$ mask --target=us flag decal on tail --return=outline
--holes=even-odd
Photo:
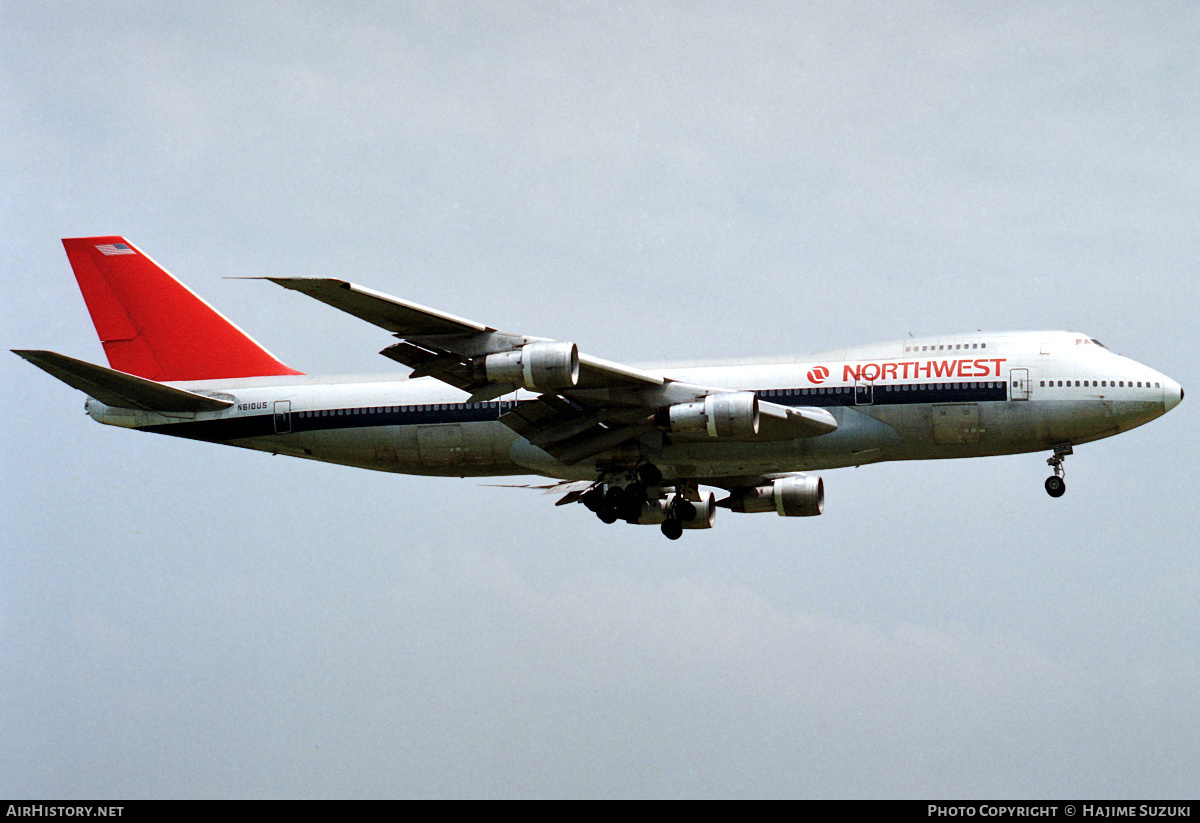
[[[137,253],[124,243],[108,244],[96,245],[95,248],[102,252],[105,256],[122,255],[133,255]]]

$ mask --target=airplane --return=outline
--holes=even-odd
[[[712,528],[718,507],[739,513],[775,512],[784,517],[818,516],[824,511],[824,482],[811,472],[889,461],[978,457],[1051,450],[1046,490],[1054,498],[1065,493],[1064,461],[1076,446],[1126,431],[1167,413],[1184,399],[1183,388],[1167,376],[1114,352],[1089,335],[1065,331],[976,333],[907,339],[767,362],[639,367],[614,363],[580,352],[575,344],[507,332],[332,278],[261,277],[376,325],[399,339],[380,353],[412,371],[407,377],[322,377],[306,375],[284,364],[121,236],[63,239],[63,244],[107,356],[110,369],[42,349],[13,352],[88,396],[85,411],[99,423],[370,469],[420,475],[475,477],[536,474],[556,481],[544,487],[564,494],[556,505],[580,502],[603,522],[657,525],[673,541],[686,529]]]

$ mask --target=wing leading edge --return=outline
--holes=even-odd
[[[547,339],[501,332],[494,328],[334,278],[265,278],[283,287],[300,292],[384,329],[403,341],[384,350],[382,354],[413,369],[413,377],[432,376],[463,390],[482,394],[477,399],[487,399],[513,391],[519,384],[498,384],[482,375],[477,360],[492,355],[513,352],[532,344],[554,342]],[[569,388],[582,389],[662,386],[666,381],[663,376],[582,354],[578,358],[578,378]],[[522,387],[537,391],[536,385]]]

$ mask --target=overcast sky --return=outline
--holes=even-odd
[[[714,529],[667,542],[657,529],[612,525],[532,491],[356,470],[99,426],[82,415],[83,395],[8,354],[0,359],[3,492],[0,496],[0,794],[36,797],[708,796],[1195,797],[1200,790],[1200,610],[1194,400],[1137,431],[1076,449],[1062,500],[1044,494],[1045,454],[828,471],[826,515],[802,520],[721,512]],[[310,373],[389,372],[383,331],[251,276],[335,276],[511,331],[574,341],[591,354],[624,362],[801,353],[916,334],[1043,327],[1081,331],[1199,391],[1195,333],[1200,300],[1200,11],[1195,3],[324,3],[17,3],[0,3],[0,202],[3,348],[42,348],[105,363],[59,238],[122,233],[294,367]]]

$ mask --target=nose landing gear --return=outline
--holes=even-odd
[[[1065,457],[1073,453],[1071,443],[1064,443],[1054,446],[1054,455],[1046,461],[1055,473],[1045,481],[1045,488],[1050,497],[1062,497],[1066,489],[1064,478],[1065,470],[1063,466]]]

